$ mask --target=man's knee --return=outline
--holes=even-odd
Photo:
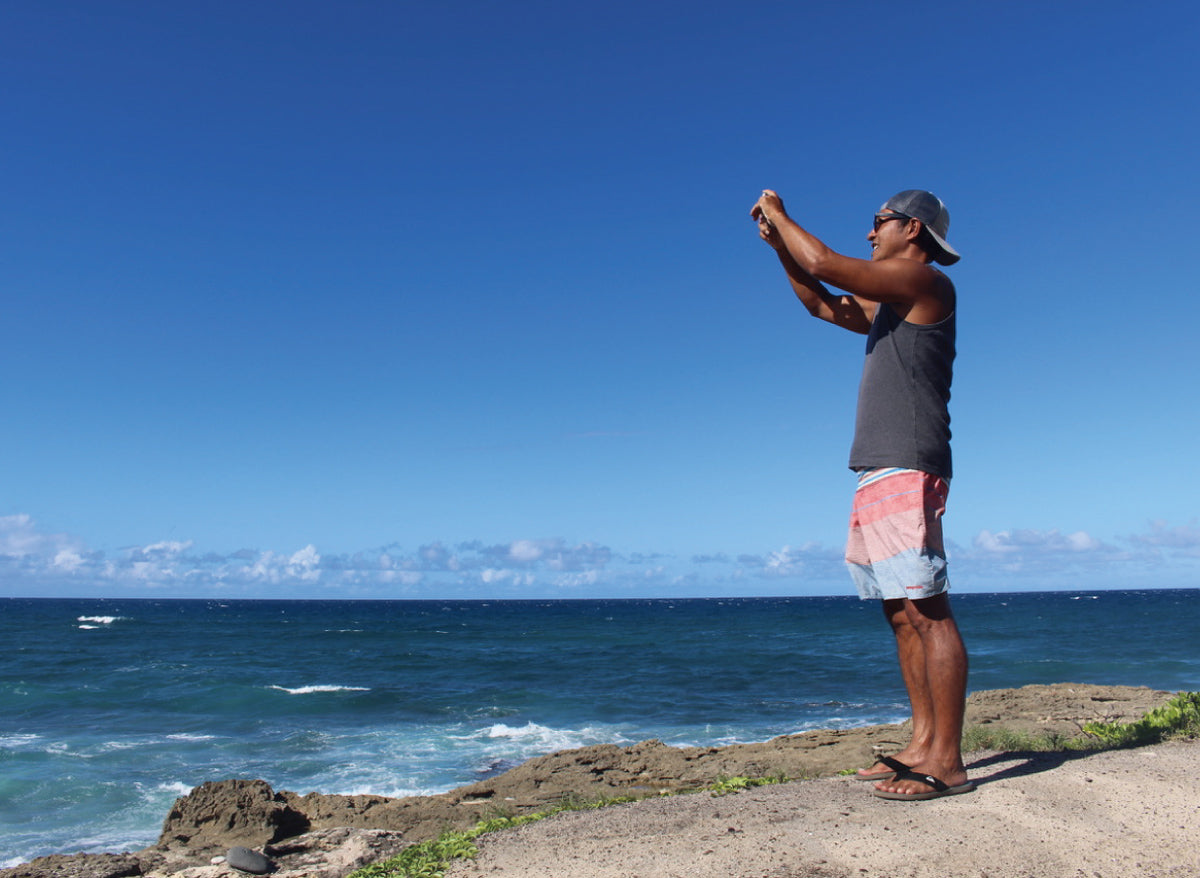
[[[895,630],[911,625],[906,606],[909,602],[905,599],[886,599],[880,602],[885,617],[891,626]]]
[[[944,592],[927,598],[903,601],[906,621],[922,632],[940,626],[954,623],[953,615],[951,611],[948,595]]]

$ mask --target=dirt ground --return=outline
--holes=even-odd
[[[515,830],[482,837],[478,859],[454,864],[446,878],[846,878],[861,876],[912,878],[1196,878],[1200,873],[1200,743],[1189,742],[1096,753],[1017,754],[981,752],[968,758],[969,771],[978,786],[974,792],[927,802],[890,802],[872,796],[871,785],[847,777],[812,780],[758,788],[720,797],[703,794],[654,799],[595,811],[566,813]]]

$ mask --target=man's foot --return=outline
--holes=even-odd
[[[926,800],[970,792],[975,789],[975,784],[968,780],[952,786],[936,777],[914,771],[898,772],[888,786],[894,785],[898,787],[902,785],[909,789],[889,789],[884,785],[878,784],[873,792],[875,796],[885,799],[905,801]]]
[[[862,781],[879,781],[892,780],[897,773],[910,770],[911,766],[897,758],[887,756],[883,756],[878,758],[875,764],[867,769],[859,769],[856,773],[856,779]]]

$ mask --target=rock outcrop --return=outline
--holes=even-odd
[[[233,779],[202,784],[186,796],[177,799],[165,820],[157,847],[165,849],[184,848],[200,856],[226,851],[235,846],[253,848],[303,834],[309,830],[310,823],[306,815],[288,804],[284,795],[275,793],[266,781]]]
[[[0,871],[3,878],[134,878],[145,875],[143,859],[134,854],[107,854],[94,854],[56,855],[39,858],[29,863]]]

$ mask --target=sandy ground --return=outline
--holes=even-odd
[[[477,860],[457,862],[446,878],[767,878],[844,878],[849,875],[906,878],[1192,878],[1200,877],[1200,743],[1190,742],[1088,754],[972,754],[967,763],[977,791],[927,802],[889,802],[871,796],[871,785],[848,778],[828,778],[759,788],[717,798],[706,793],[655,799],[588,812],[565,813],[519,829],[483,837]]]

